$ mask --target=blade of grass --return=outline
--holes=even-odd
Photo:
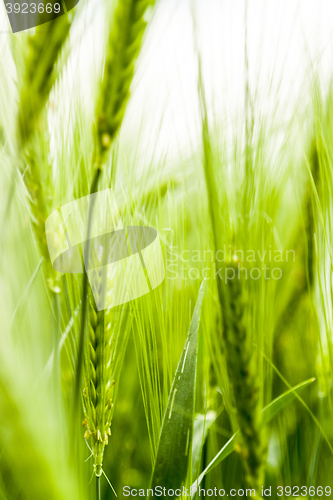
[[[180,358],[173,382],[164,416],[160,437],[156,460],[153,472],[151,484],[151,488],[160,485],[174,489],[180,488],[186,477],[191,454],[190,449],[192,441],[194,417],[195,394],[197,363],[198,334],[200,323],[201,308],[204,292],[204,281],[201,286],[183,352]]]
[[[287,391],[275,399],[262,410],[262,421],[265,426],[268,423],[297,397],[297,393],[303,390],[316,380],[312,378]],[[232,453],[234,450],[235,443],[238,432],[232,436],[197,479],[192,485],[192,497],[196,492],[198,487],[201,483],[204,477],[213,469]]]
[[[17,304],[13,313],[12,318],[12,324],[14,323],[18,310],[21,308],[25,301],[35,280],[44,259],[45,258],[41,257],[37,265],[35,270],[32,275],[26,287]]]
[[[206,439],[210,428],[215,421],[217,417],[217,413],[214,411],[210,411],[205,414],[200,414],[196,416],[194,423],[193,439],[192,448],[192,472],[193,478],[199,472],[198,468],[201,457],[201,451]]]
[[[314,414],[309,407],[301,397],[296,393],[295,396],[307,411],[315,424],[320,431],[327,444],[329,448],[331,453],[333,454],[333,448],[323,428],[323,427],[318,419]],[[263,354],[264,357],[268,363],[270,363],[273,369],[284,383],[291,389],[291,387],[287,380],[271,361],[267,358],[267,356]]]

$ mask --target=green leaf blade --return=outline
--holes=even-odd
[[[294,400],[297,394],[303,390],[315,381],[315,377],[305,381],[292,388],[281,395],[275,399],[268,405],[263,409],[262,414],[263,420],[263,424],[267,424],[269,422],[285,407]]]
[[[151,488],[159,486],[174,490],[181,487],[186,478],[190,456],[193,431],[197,361],[198,335],[204,287],[204,282],[200,288],[197,301],[186,341],[173,381],[166,410],[164,416],[156,460],[151,483]]]
[[[195,477],[198,472],[199,462],[200,464],[201,453],[202,447],[207,437],[209,430],[215,421],[217,417],[216,412],[211,410],[206,413],[208,414],[199,414],[195,417],[194,424],[193,436],[192,447],[192,477]]]

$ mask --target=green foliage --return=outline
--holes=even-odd
[[[313,86],[313,108],[295,111],[294,120],[286,125],[274,114],[267,116],[254,103],[251,120],[247,109],[234,129],[223,116],[213,124],[205,90],[205,61],[201,61],[199,84],[202,142],[170,166],[152,142],[147,150],[138,154],[141,130],[134,125],[129,133],[122,126],[130,95],[151,1],[127,0],[105,8],[110,14],[96,93],[90,111],[74,91],[68,100],[67,85],[80,42],[78,23],[79,9],[59,19],[53,31],[46,25],[32,34],[15,35],[3,50],[0,65],[0,211],[2,234],[0,241],[0,368],[0,498],[7,500],[72,499],[113,498],[113,492],[101,475],[104,471],[119,496],[124,485],[147,489],[151,481],[175,489],[179,485],[230,488],[288,485],[332,485],[332,384],[333,364],[332,319],[332,225],[333,91],[323,92],[319,84]],[[156,290],[131,302],[99,313],[85,277],[58,273],[51,266],[45,236],[44,221],[51,212],[69,201],[112,186],[124,226],[146,225],[155,227],[161,241],[167,277]],[[282,272],[279,279],[251,276],[255,267],[265,267],[269,277],[276,267]],[[224,272],[236,273],[241,265],[241,279],[226,280]],[[200,285],[206,275],[205,301]],[[93,473],[99,477],[95,484],[89,484]],[[248,251],[256,260],[248,261]],[[299,395],[304,388],[304,401]]]

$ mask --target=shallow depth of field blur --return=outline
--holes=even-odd
[[[173,378],[184,346],[201,283],[206,279],[199,333],[195,409],[197,426],[202,418],[211,423],[206,439],[199,438],[198,463],[190,463],[186,485],[193,483],[237,429],[230,392],[230,375],[227,371],[217,284],[219,263],[223,272],[228,259],[247,268],[246,289],[249,335],[256,362],[261,409],[287,390],[312,378],[316,378],[265,426],[265,488],[272,487],[272,498],[278,498],[277,486],[305,486],[309,498],[309,486],[333,487],[333,280],[333,5],[330,1],[198,0],[160,0],[145,14],[148,22],[123,122],[105,163],[99,189],[112,187],[124,224],[153,226],[158,232],[163,252],[166,278],[153,292],[106,312],[107,330],[116,337],[114,414],[103,469],[119,498],[123,496],[123,486],[145,490],[149,487],[164,414]],[[92,463],[84,438],[80,401],[77,409],[78,427],[74,432],[70,421],[76,345],[80,330],[82,275],[59,276],[60,289],[51,292],[45,273],[46,257],[40,254],[32,224],[31,199],[16,154],[18,93],[30,31],[12,35],[2,2],[0,13],[0,500],[40,499],[47,490],[51,499],[96,498]],[[81,0],[77,7],[59,74],[49,94],[31,148],[36,157],[48,215],[62,205],[89,193],[95,107],[104,60],[111,2],[104,0]],[[242,489],[245,483],[241,455],[236,450],[204,477],[204,488]],[[115,498],[105,476],[101,477],[102,499]],[[212,200],[208,184],[212,184],[217,195]],[[214,229],[221,245],[215,250]]]

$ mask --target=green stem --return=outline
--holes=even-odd
[[[101,491],[100,482],[101,484],[100,480],[101,478],[97,476],[96,477],[96,500],[101,500]]]

